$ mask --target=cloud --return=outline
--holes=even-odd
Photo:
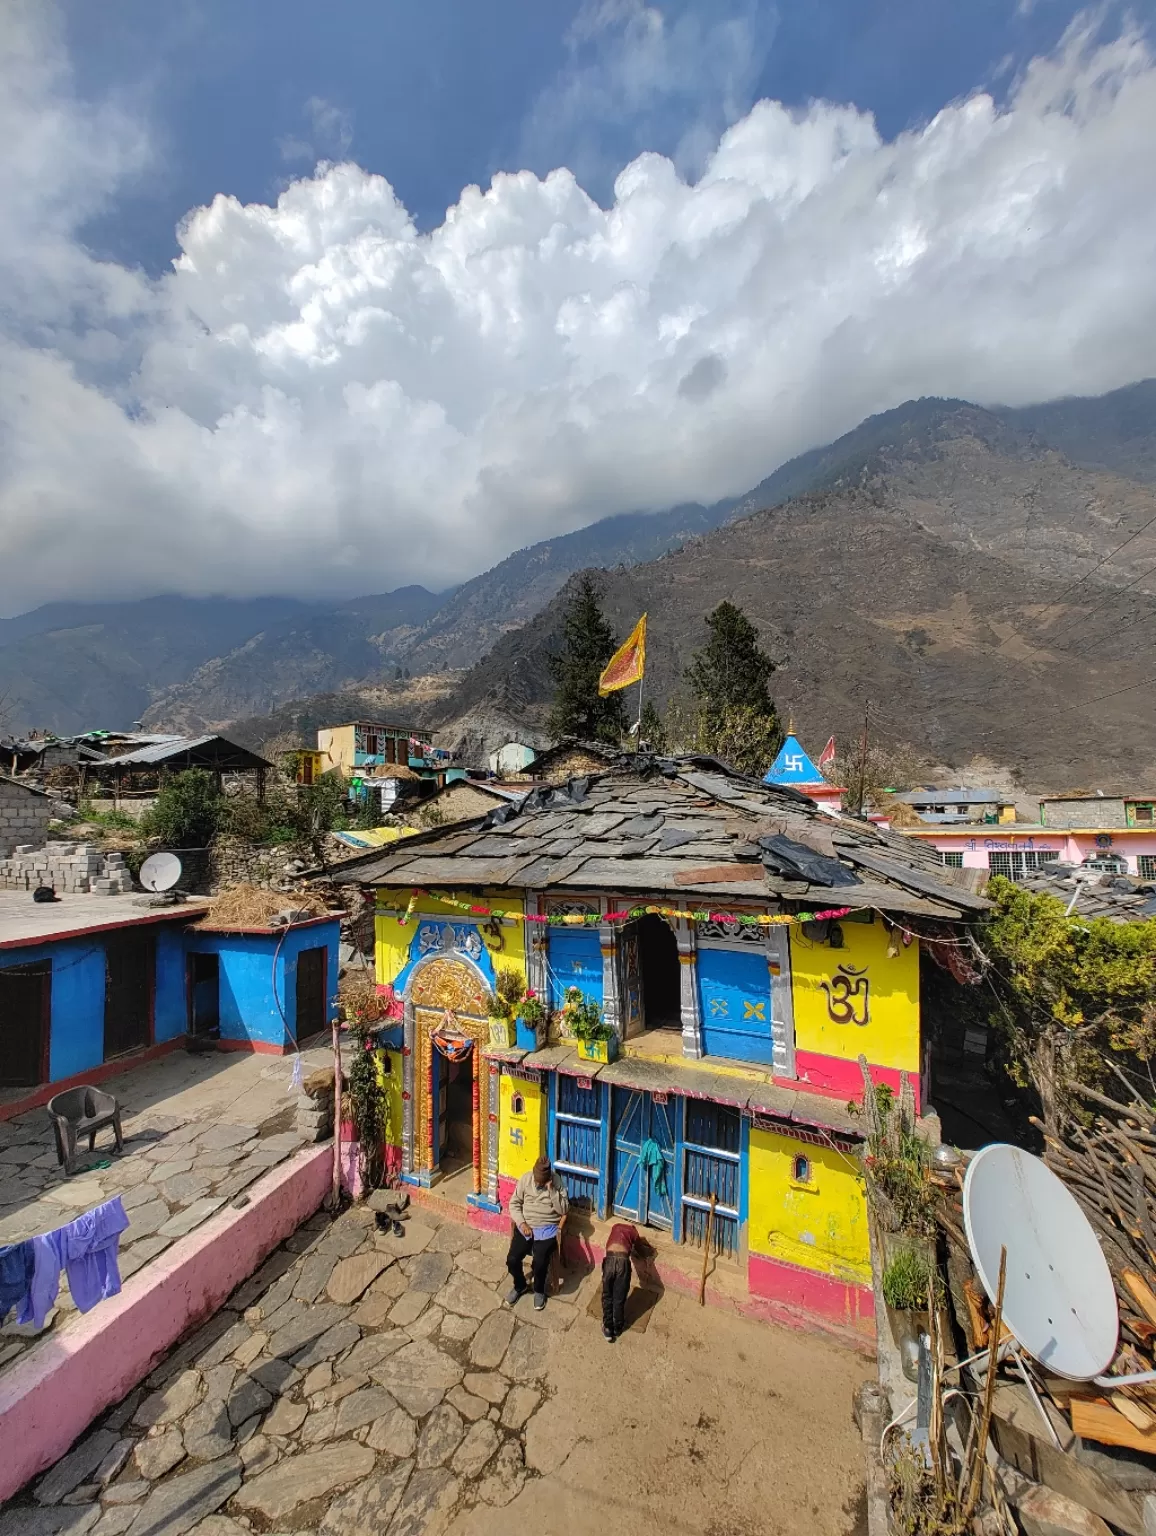
[[[777,11],[754,0],[714,0],[706,17],[687,0],[671,0],[661,8],[638,0],[585,0],[566,36],[567,64],[531,107],[522,136],[523,161],[541,170],[564,163],[591,194],[608,202],[616,172],[638,152],[671,143],[676,168],[691,178],[699,176],[721,133],[749,110],[754,100],[755,87],[777,29]]]
[[[147,154],[142,134],[110,105],[76,101],[59,43],[30,4],[19,43],[5,38],[0,81],[8,155],[0,263],[0,613],[63,595],[134,595],[152,591],[341,594],[461,580],[514,548],[616,511],[741,493],[783,460],[911,396],[941,394],[1012,403],[1110,388],[1156,372],[1156,159],[1136,147],[1156,141],[1156,63],[1136,35],[1101,44],[1079,30],[1023,72],[1003,109],[983,94],[946,106],[931,123],[888,142],[856,108],[817,102],[804,112],[761,101],[723,133],[693,184],[667,158],[643,153],[620,173],[603,210],[566,170],[496,176],[488,191],[467,187],[440,227],[421,235],[385,179],[349,163],[325,165],[288,186],[272,207],[220,196],[185,219],[173,272],[158,281],[90,257],[76,239],[81,220],[114,195]]]
[[[319,96],[312,96],[305,102],[304,113],[310,124],[310,136],[306,139],[293,135],[281,138],[277,142],[283,160],[288,163],[303,161],[313,163],[323,160],[338,160],[346,156],[353,142],[353,113],[338,107]]]

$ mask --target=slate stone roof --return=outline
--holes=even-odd
[[[865,822],[824,811],[799,792],[738,775],[713,758],[691,757],[672,759],[624,756],[606,772],[532,790],[519,805],[501,805],[484,816],[412,837],[383,851],[345,862],[331,877],[338,883],[431,888],[494,887],[609,891],[627,894],[725,898],[726,904],[774,900],[820,909],[846,905],[952,920],[978,914],[989,904],[968,887],[966,872],[943,869],[934,850]]]
[[[1074,865],[1056,863],[1024,875],[1015,883],[1037,894],[1049,894],[1068,905],[1077,896],[1071,912],[1088,918],[1107,917],[1118,922],[1142,921],[1156,916],[1156,884],[1123,875],[1104,874],[1097,876]]]

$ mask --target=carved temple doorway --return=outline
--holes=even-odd
[[[488,1021],[485,1004],[486,984],[479,970],[466,959],[436,958],[417,967],[408,993],[413,1016],[414,1096],[415,1103],[413,1161],[415,1171],[432,1181],[453,1181],[464,1196],[481,1194],[485,1183],[490,1149],[488,1074],[480,1049],[488,1039]]]

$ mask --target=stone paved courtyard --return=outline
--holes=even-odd
[[[94,1154],[80,1156],[77,1172],[69,1177],[58,1163],[50,1121],[43,1107],[0,1123],[0,1244],[12,1243],[59,1226],[119,1193],[131,1221],[120,1246],[122,1280],[139,1270],[304,1144],[293,1128],[296,1096],[289,1093],[292,1059],[220,1054],[189,1055],[179,1052],[131,1070],[103,1084],[123,1105],[124,1154],[114,1154],[112,1131],[101,1131]],[[11,1322],[0,1328],[0,1370],[9,1365],[38,1337],[32,1327]],[[64,1326],[76,1311],[63,1276],[60,1297],[42,1332]],[[304,1072],[332,1061],[330,1050],[303,1052]]]
[[[567,1271],[563,1291],[539,1314],[525,1297],[512,1309],[503,1304],[505,1241],[413,1207],[401,1238],[376,1230],[372,1210],[356,1206],[338,1217],[314,1216],[197,1332],[0,1516],[0,1536],[251,1536],[255,1533],[314,1533],[318,1536],[496,1536],[518,1528],[569,1536],[604,1536],[610,1522],[627,1524],[633,1536],[846,1535],[856,1529],[862,1453],[850,1418],[851,1392],[870,1370],[866,1361],[824,1340],[756,1323],[672,1293],[650,1297],[617,1345],[604,1342],[593,1304],[599,1276]]]

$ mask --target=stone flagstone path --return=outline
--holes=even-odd
[[[411,1536],[438,1530],[471,1506],[502,1507],[516,1497],[526,1483],[525,1432],[548,1395],[543,1384],[553,1334],[572,1326],[596,1277],[577,1278],[539,1314],[525,1297],[513,1310],[503,1304],[505,1242],[418,1208],[411,1211],[401,1238],[377,1231],[372,1210],[356,1206],[335,1219],[314,1216],[247,1281],[212,1320],[170,1354],[141,1387],[103,1417],[71,1451],[0,1515],[0,1536],[244,1536],[248,1533],[314,1533],[319,1536]]]
[[[307,1144],[294,1128],[296,1098],[285,1093],[293,1063],[287,1058],[261,1068],[261,1082],[246,1088],[232,1112],[219,1109],[220,1076],[196,1083],[196,1074],[214,1069],[194,1060],[154,1066],[194,1083],[184,1087],[178,1107],[166,1100],[123,1118],[124,1154],[113,1153],[111,1132],[100,1132],[95,1153],[80,1157],[81,1168],[69,1177],[58,1164],[48,1114],[41,1108],[0,1123],[0,1246],[58,1227],[119,1193],[131,1223],[120,1243],[120,1274],[124,1281],[229,1202],[241,1199],[250,1185]],[[11,1364],[42,1334],[67,1323],[76,1311],[63,1276],[58,1301],[40,1333],[10,1321],[0,1328],[0,1371]],[[330,1059],[324,1052],[303,1054],[306,1070]],[[130,1080],[113,1086],[132,1104]],[[253,1075],[251,1070],[229,1072],[240,1084]]]

